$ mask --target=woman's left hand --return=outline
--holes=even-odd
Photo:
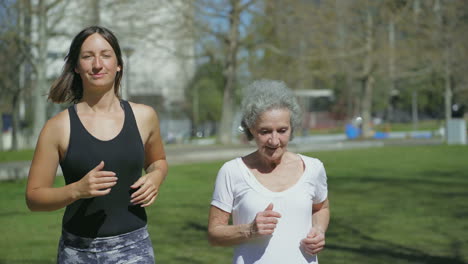
[[[132,185],[130,187],[133,189],[139,189],[131,195],[131,202],[135,205],[141,204],[141,207],[146,207],[154,203],[155,200],[158,195],[159,187],[155,182],[153,178],[149,173],[143,176]]]
[[[308,234],[307,237],[301,240],[301,246],[304,250],[307,253],[313,255],[317,254],[321,251],[322,251],[325,245],[325,233],[320,230],[313,227]]]

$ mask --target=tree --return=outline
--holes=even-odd
[[[464,4],[457,1],[451,1],[435,0],[433,9],[435,14],[436,22],[436,30],[434,31],[435,43],[441,63],[436,65],[439,71],[443,72],[444,86],[444,109],[446,125],[451,118],[453,100],[453,96],[456,89],[454,87],[456,79],[460,80],[465,79],[466,81],[465,73],[461,73],[454,70],[459,66],[466,65],[466,47],[463,34],[467,28],[467,18],[468,13]]]
[[[348,117],[360,115],[364,118],[364,136],[371,136],[371,117],[376,115],[385,116],[389,122],[393,120],[393,104],[396,94],[405,95],[412,90],[413,100],[401,99],[402,108],[412,105],[413,120],[417,121],[417,107],[428,108],[430,104],[437,105],[439,100],[425,101],[425,105],[418,105],[417,92],[432,93],[428,91],[434,85],[424,85],[431,82],[434,76],[440,76],[444,72],[451,72],[444,78],[447,88],[451,82],[451,89],[445,88],[445,94],[455,89],[454,84],[457,83],[459,94],[467,88],[462,74],[455,73],[455,69],[466,69],[466,46],[461,38],[463,29],[466,29],[466,12],[462,1],[431,1],[405,0],[373,1],[364,0],[350,1],[341,0],[331,1],[296,1],[285,6],[279,1],[271,0],[265,2],[266,24],[257,23],[255,28],[257,49],[253,51],[249,65],[253,76],[264,76],[282,78],[294,87],[310,89],[323,87],[334,88],[338,98],[337,102],[346,102],[346,110]],[[436,31],[436,18],[433,5],[438,2],[444,3],[443,30]],[[453,56],[455,48],[457,56]]]
[[[193,80],[188,85],[186,90],[187,106],[186,110],[191,118],[192,122],[192,133],[200,130],[200,125],[206,122],[209,122],[213,124],[219,122],[221,118],[223,94],[223,80],[222,65],[214,61],[210,61],[199,66]]]
[[[32,90],[31,92],[33,106],[32,131],[32,139],[37,138],[46,119],[46,96],[48,85],[47,75],[46,71],[47,67],[48,45],[49,38],[61,34],[54,30],[64,15],[64,7],[68,5],[69,0],[53,0],[55,1],[40,0],[32,2],[28,0],[17,1],[17,7],[22,13],[24,20],[16,29],[19,40],[23,43],[20,55],[24,56],[24,65],[21,67],[31,68],[31,72],[22,72],[27,75],[35,75],[34,85],[31,86]],[[23,85],[28,85],[29,77],[24,77]],[[35,30],[30,29],[35,28]]]
[[[443,113],[447,122],[451,117],[451,107],[455,92],[457,98],[463,98],[466,94],[466,79],[463,69],[466,69],[467,50],[464,39],[463,33],[467,28],[467,11],[463,1],[443,1],[438,0],[428,1],[413,0],[408,3],[411,12],[406,13],[406,19],[402,20],[400,32],[405,36],[401,44],[407,49],[399,49],[402,59],[400,65],[402,69],[395,75],[397,79],[406,83],[412,90],[411,108],[414,127],[417,128],[418,114],[418,109],[431,109],[440,107],[439,111]],[[419,100],[420,94],[437,94],[444,98],[442,106],[436,99],[431,101]]]
[[[199,40],[202,44],[200,47],[200,53],[205,54],[210,53],[218,55],[223,64],[223,95],[221,123],[218,132],[218,141],[224,144],[228,144],[232,142],[232,128],[236,86],[239,63],[239,52],[243,48],[245,36],[242,32],[245,32],[246,22],[245,20],[250,8],[254,7],[255,0],[226,0],[222,1],[208,0],[198,0],[194,2],[194,27]],[[216,47],[217,50],[210,50],[210,47]],[[211,43],[211,45],[203,45],[207,43]]]
[[[377,30],[373,23],[375,14],[365,11],[374,7],[363,1],[356,2],[340,1],[310,2],[296,1],[285,7],[281,1],[270,0],[265,3],[265,16],[271,18],[256,32],[260,50],[252,54],[259,54],[257,62],[251,63],[253,75],[285,80],[292,88],[309,89],[333,88],[339,97],[347,97],[343,100],[339,99],[339,102],[345,101],[348,117],[354,116],[361,112],[371,111],[372,101],[372,85],[375,72],[375,64],[374,55],[377,51],[374,46],[374,34]],[[359,90],[353,87],[362,85]],[[340,112],[346,111],[341,109],[335,108]]]
[[[20,129],[19,122],[19,103],[20,99],[24,94],[29,86],[29,70],[28,66],[29,54],[28,38],[30,31],[30,8],[29,1],[20,1],[2,2],[1,10],[4,12],[3,19],[1,22],[3,30],[0,33],[0,61],[9,62],[0,65],[0,90],[2,94],[3,102],[9,105],[9,112],[11,113],[12,127],[12,135],[11,150],[18,150],[18,134]]]

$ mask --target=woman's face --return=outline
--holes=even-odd
[[[279,160],[287,150],[287,146],[291,135],[290,111],[285,108],[273,109],[263,112],[259,117],[254,127],[249,129],[254,138],[258,148],[258,153],[265,159],[271,161]]]
[[[80,75],[85,89],[88,87],[106,87],[113,88],[116,75],[121,69],[120,64],[119,66],[116,55],[110,44],[98,33],[94,33],[87,38],[82,44],[78,60],[78,64],[74,71]]]

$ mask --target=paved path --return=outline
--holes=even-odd
[[[255,146],[243,145],[229,146],[207,145],[202,146],[198,145],[166,145],[166,152],[167,158],[169,165],[186,164],[200,162],[204,162],[220,160],[226,160],[245,155],[255,150]],[[359,148],[380,147],[390,145],[424,145],[443,144],[442,140],[438,139],[399,139],[358,141],[340,140],[336,141],[318,140],[298,140],[290,143],[289,150],[297,153],[312,152],[331,150],[337,150],[355,148]],[[27,177],[30,165],[30,161],[21,161],[15,162],[0,163],[0,180],[13,180]],[[61,175],[60,166],[56,174]]]

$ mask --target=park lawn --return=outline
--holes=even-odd
[[[468,146],[418,146],[414,147],[388,147],[307,153],[322,160],[327,170],[332,218],[328,232],[326,249],[319,256],[321,263],[335,264],[342,263],[402,263],[457,264],[468,263],[468,161]],[[222,161],[196,164],[172,166],[155,205],[148,209],[149,227],[158,263],[230,263],[232,248],[209,247],[206,238],[208,211],[214,180]],[[0,242],[0,263],[26,263],[37,264],[54,263],[60,231],[60,222],[63,211],[36,213],[29,213],[24,202],[25,180],[10,182],[0,182],[0,231],[2,235]],[[58,178],[56,184],[63,185],[63,178]]]
[[[34,154],[34,150],[32,149],[24,149],[26,150],[6,151],[0,151],[0,163],[3,162],[21,161],[25,161],[32,160]]]

